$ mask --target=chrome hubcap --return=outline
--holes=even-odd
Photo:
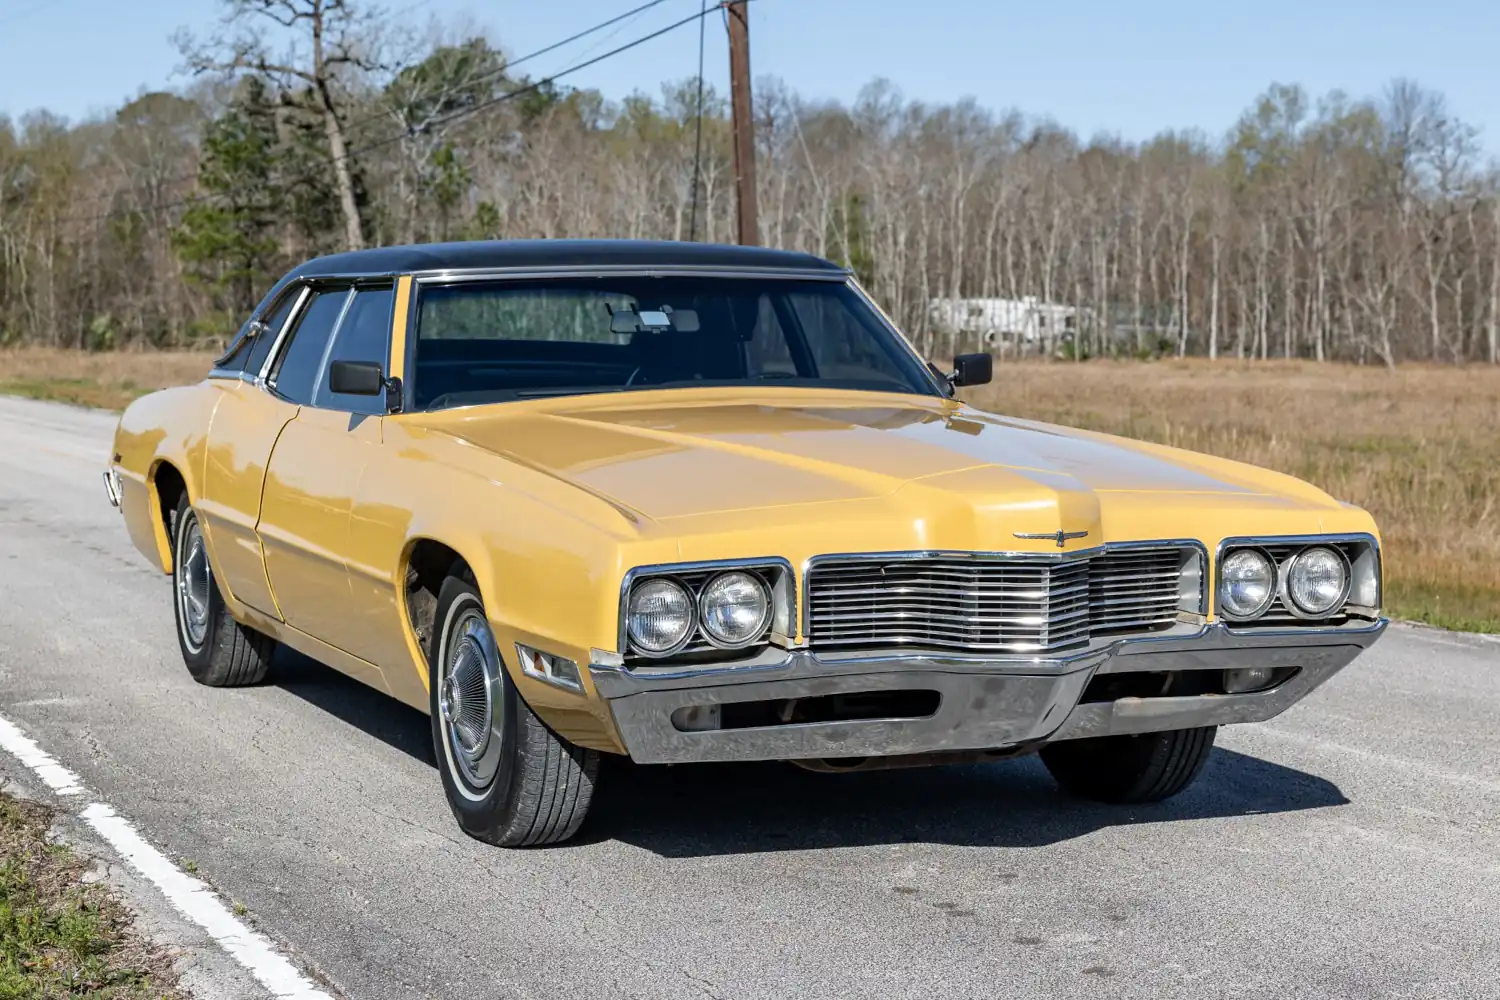
[[[180,618],[185,639],[190,648],[197,650],[204,644],[208,628],[211,574],[198,521],[195,514],[190,511],[184,514],[187,519],[179,538],[177,556],[177,574],[176,587]]]
[[[438,691],[439,713],[451,759],[467,784],[477,789],[486,788],[494,780],[501,748],[500,719],[495,707],[500,680],[498,654],[492,634],[482,612],[476,607],[463,612],[455,624],[448,644]]]

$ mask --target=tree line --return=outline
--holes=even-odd
[[[1145,143],[1079,136],[1044,119],[986,109],[970,99],[937,105],[907,100],[888,81],[871,82],[852,105],[810,99],[769,78],[755,89],[761,238],[769,245],[807,250],[846,263],[930,357],[972,348],[971,336],[934,320],[935,299],[1032,297],[1077,309],[1076,327],[1008,348],[1066,356],[1167,354],[1358,361],[1500,362],[1500,170],[1439,94],[1402,79],[1367,99],[1273,84],[1222,137],[1168,131]],[[221,344],[278,274],[309,256],[362,246],[458,239],[601,236],[732,241],[733,177],[727,106],[718,89],[687,80],[619,100],[520,72],[487,37],[434,29],[420,38],[348,0],[226,0],[222,31],[209,38],[178,37],[191,78],[178,90],[142,94],[108,117],[73,124],[43,110],[0,122],[0,343],[100,348]],[[651,44],[687,44],[688,31]]]

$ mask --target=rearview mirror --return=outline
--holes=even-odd
[[[954,360],[954,371],[949,377],[950,384],[957,387],[983,385],[993,381],[993,357],[986,353],[973,353],[956,356]]]
[[[335,361],[330,366],[330,388],[333,393],[339,394],[369,396],[378,396],[384,391],[385,385],[382,368],[378,362],[362,361]]]

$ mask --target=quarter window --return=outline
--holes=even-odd
[[[251,342],[248,353],[245,357],[243,370],[251,375],[258,375],[276,340],[277,336],[287,321],[300,295],[300,288],[294,288],[280,300],[272,311],[264,319],[265,327]]]
[[[331,336],[348,301],[350,293],[348,289],[331,289],[315,293],[298,318],[289,343],[283,350],[274,365],[269,381],[278,394],[292,402],[305,405],[311,405],[314,389]]]
[[[392,325],[394,289],[388,288],[358,289],[338,328],[328,355],[329,365],[324,365],[313,403],[317,406],[371,414],[385,412],[384,400],[378,396],[361,396],[335,393],[331,390],[329,372],[332,361],[357,361],[378,362],[386,371],[388,346]]]

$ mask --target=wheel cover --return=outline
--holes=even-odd
[[[440,719],[451,760],[466,784],[477,790],[486,789],[494,780],[502,749],[501,714],[495,711],[500,686],[499,659],[493,636],[481,609],[471,608],[463,612],[453,626],[442,665],[444,675],[439,679],[438,702]]]
[[[183,515],[186,520],[179,537],[177,548],[176,595],[184,641],[193,653],[201,649],[206,639],[209,625],[209,610],[212,581],[211,571],[197,517],[191,510]]]

